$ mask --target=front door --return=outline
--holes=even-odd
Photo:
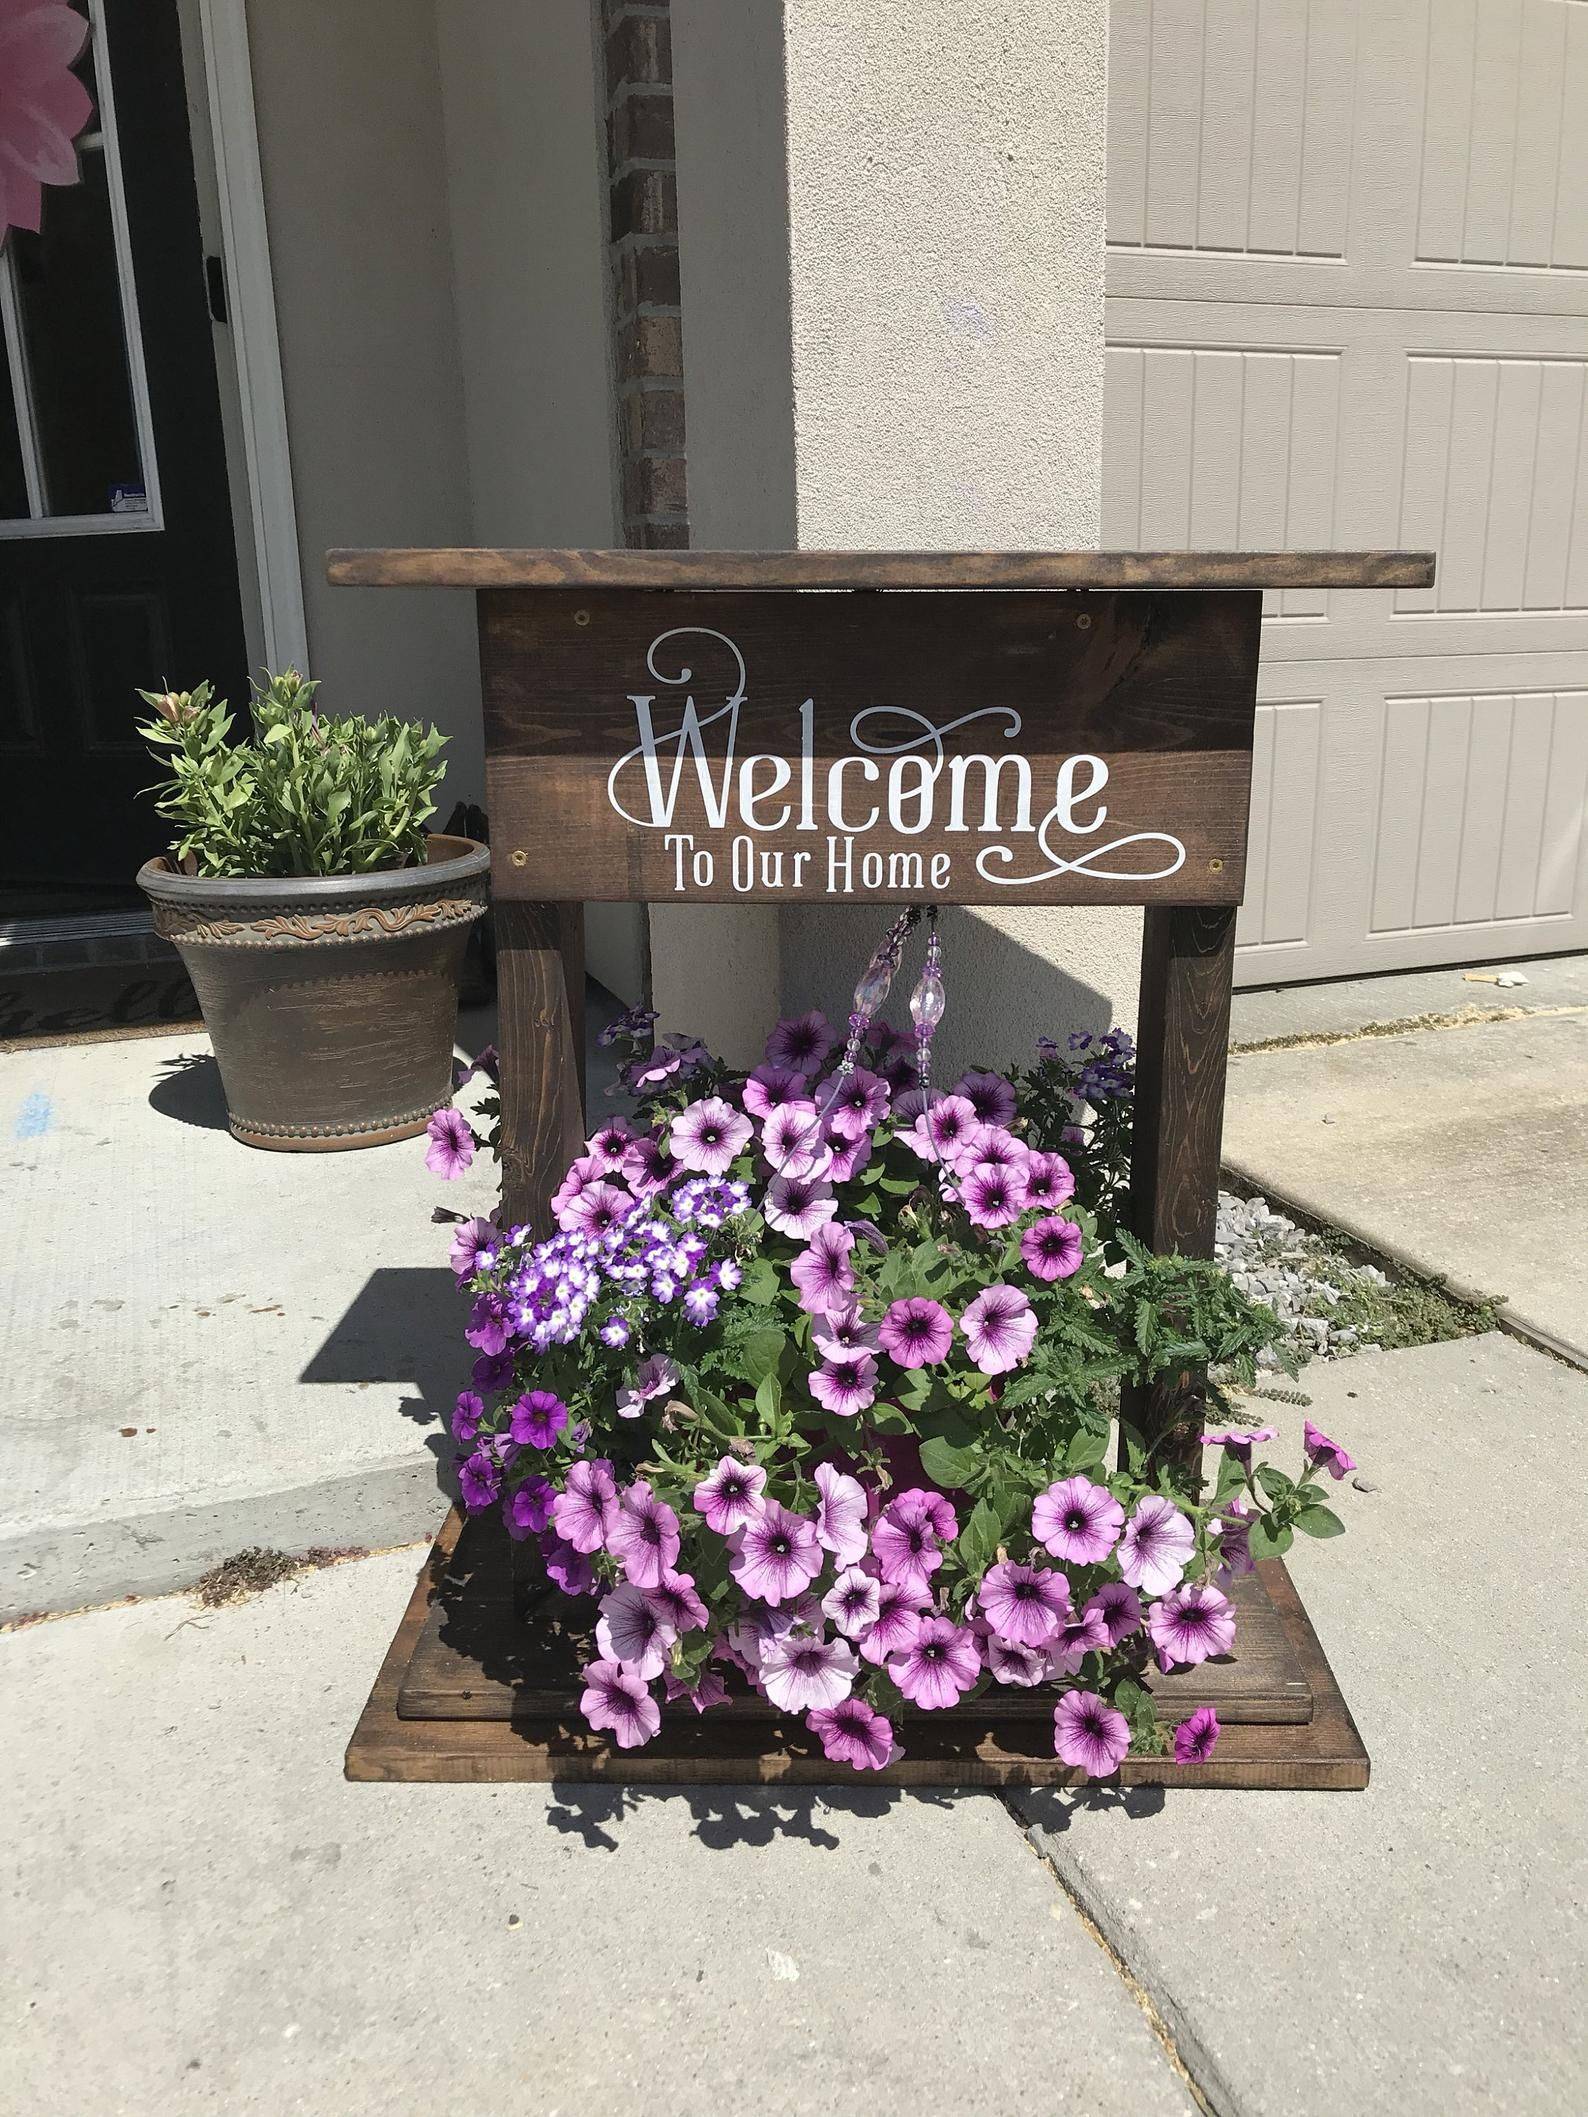
[[[0,912],[59,911],[130,884],[138,865],[170,835],[141,794],[155,770],[133,734],[137,688],[189,688],[205,676],[235,702],[246,694],[246,660],[216,374],[209,280],[200,236],[176,0],[70,0],[92,27],[75,71],[93,98],[94,112],[76,142],[80,181],[44,189],[39,233],[13,227],[0,241],[0,320],[5,328],[0,403]]]

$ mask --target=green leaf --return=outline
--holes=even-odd
[[[1105,1430],[1100,1432],[1083,1428],[1073,1436],[1065,1452],[1065,1467],[1069,1472],[1078,1473],[1105,1462],[1109,1451],[1109,1433]]]
[[[766,1326],[751,1333],[745,1340],[740,1352],[740,1361],[744,1379],[757,1386],[776,1371],[787,1341],[786,1333],[778,1326]]]
[[[968,1572],[978,1577],[993,1560],[1001,1537],[1001,1529],[997,1512],[985,1499],[977,1503],[957,1541],[957,1550]]]
[[[1293,1481],[1271,1464],[1263,1464],[1256,1470],[1256,1481],[1271,1500],[1278,1501],[1290,1495],[1294,1489]]]
[[[782,1403],[782,1385],[774,1370],[765,1374],[758,1384],[755,1395],[756,1408],[764,1420],[771,1422],[777,1419]]]
[[[1329,1507],[1319,1504],[1305,1506],[1296,1517],[1296,1526],[1308,1535],[1317,1538],[1329,1538],[1345,1533],[1345,1524]]]
[[[1264,1559],[1281,1556],[1290,1548],[1293,1541],[1293,1531],[1287,1526],[1276,1526],[1268,1515],[1261,1515],[1253,1520],[1249,1533],[1248,1545],[1254,1559]]]
[[[758,1306],[768,1306],[776,1299],[780,1290],[777,1272],[769,1260],[759,1257],[744,1271],[739,1291],[741,1298]]]
[[[982,1468],[982,1457],[977,1449],[955,1447],[942,1439],[934,1437],[922,1442],[919,1453],[923,1470],[934,1483],[948,1489],[964,1490]]]

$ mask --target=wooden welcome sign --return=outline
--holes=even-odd
[[[331,553],[334,584],[462,587],[477,591],[499,981],[504,1216],[549,1231],[549,1196],[583,1143],[583,902],[1144,905],[1130,1218],[1155,1250],[1212,1255],[1237,907],[1243,893],[1262,590],[1429,587],[1431,554],[927,554],[411,550]],[[513,1734],[514,1687],[482,1688],[479,1663],[438,1628],[423,1581],[350,1753],[349,1772],[378,1777],[586,1777],[556,1745],[540,1750]],[[1246,1612],[1231,1731],[1198,1784],[1365,1785],[1367,1759],[1282,1565],[1265,1566],[1257,1625]],[[1052,1765],[958,1733],[920,1763],[922,1779],[1034,1784]],[[628,1761],[629,1777],[800,1777],[782,1758]],[[1197,1376],[1187,1373],[1131,1410],[1143,1427],[1197,1433]],[[1126,1781],[1163,1777],[1159,1759],[1129,1758]]]

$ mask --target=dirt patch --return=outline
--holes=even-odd
[[[267,1547],[250,1547],[235,1554],[209,1570],[189,1590],[204,1608],[213,1608],[242,1601],[303,1573],[369,1555],[362,1547],[333,1548],[313,1547],[301,1554],[291,1554]]]

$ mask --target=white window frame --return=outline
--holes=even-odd
[[[30,516],[0,520],[0,540],[157,533],[165,528],[127,218],[103,0],[88,0],[99,123],[79,144],[80,151],[97,147],[104,153],[130,395],[147,505],[145,510],[54,516],[44,512],[45,491],[12,244],[0,244],[0,311],[11,350],[10,375]]]

